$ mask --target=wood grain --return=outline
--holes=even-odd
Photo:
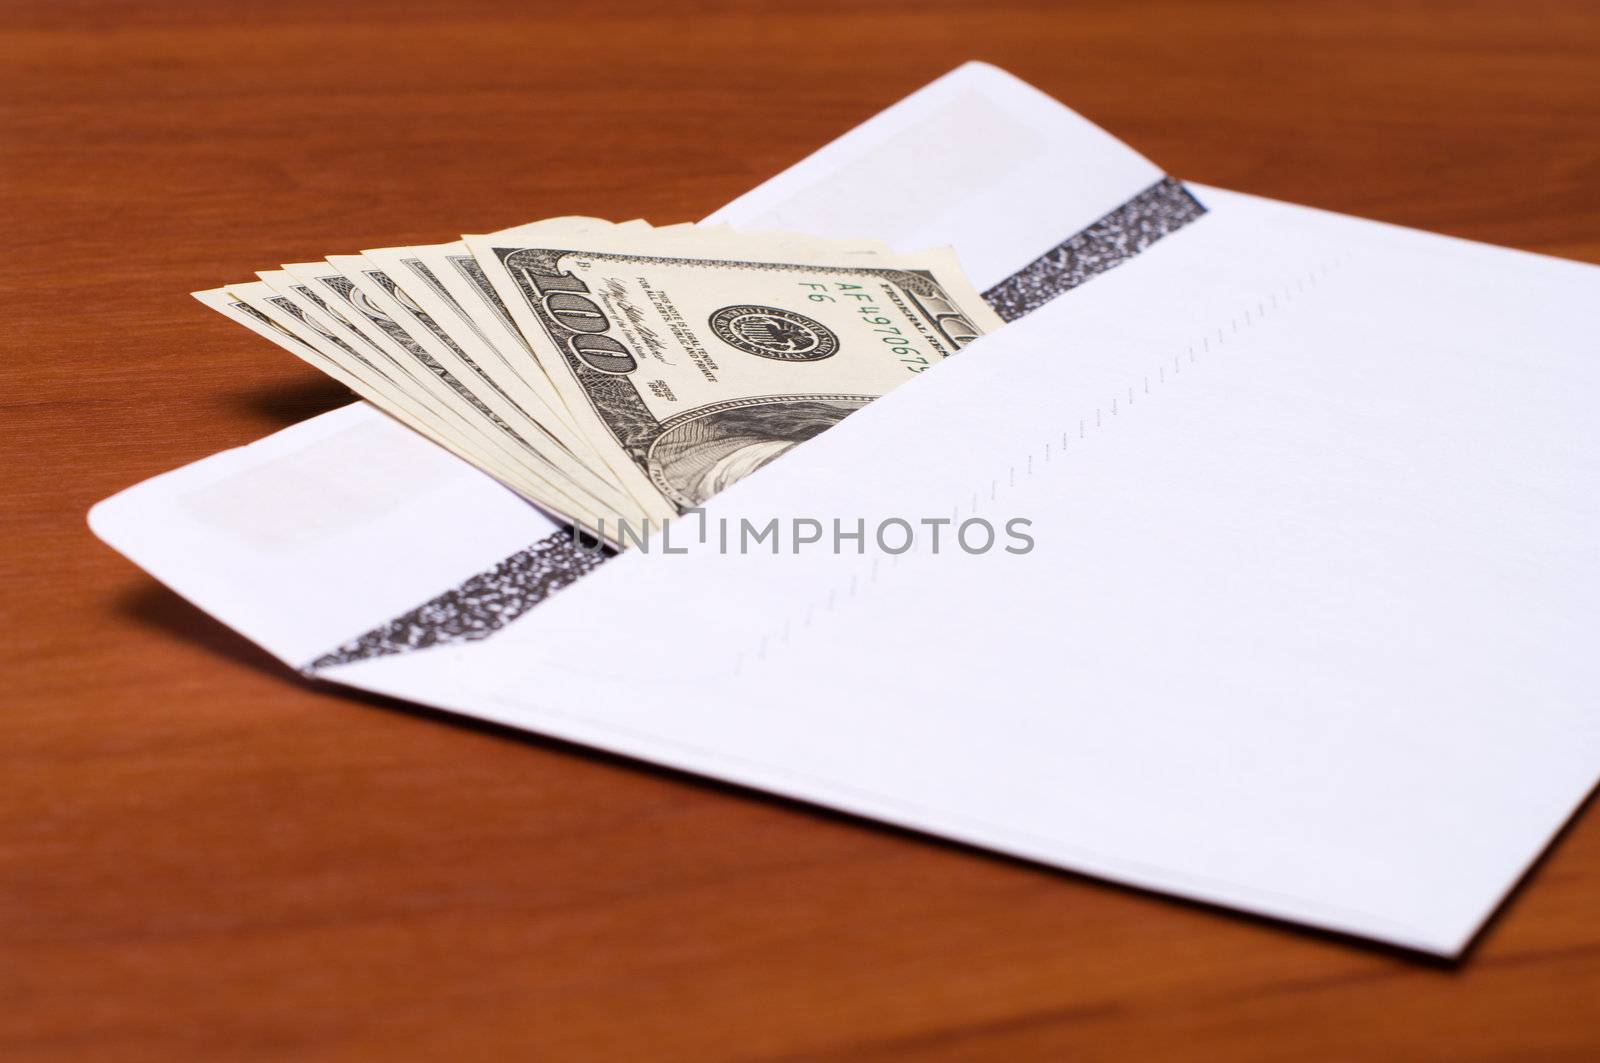
[[[345,1059],[1594,1059],[1600,1051],[1600,820],[1582,816],[1465,961],[1450,966],[1080,879],[579,750],[333,693],[300,681],[91,539],[83,513],[112,491],[341,403],[338,389],[189,299],[186,292],[334,250],[442,239],[555,214],[697,218],[962,60],[983,57],[1015,71],[1123,137],[1178,176],[1531,250],[1600,261],[1600,13],[1593,3],[1281,4],[808,3],[211,3],[12,0],[0,11],[6,336],[3,403],[4,704],[0,730],[0,1053],[7,1060]]]

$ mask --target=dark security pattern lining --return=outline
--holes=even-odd
[[[304,670],[310,672],[354,661],[486,637],[615,554],[615,550],[595,544],[591,550],[575,544],[571,530],[563,529],[554,533],[439,596],[311,662]]]
[[[1149,246],[1204,214],[1206,209],[1178,182],[1167,176],[982,294],[998,315],[1010,323],[1092,277],[1114,267],[1142,252]]]
[[[311,662],[304,670],[310,672],[360,660],[486,637],[527,612],[554,592],[582,577],[616,553],[607,546],[588,551],[575,543],[570,529],[562,529],[445,593]],[[984,298],[1004,321],[1015,320],[1092,277],[1123,262],[1205,213],[1205,209],[1179,182],[1166,177],[984,293]]]

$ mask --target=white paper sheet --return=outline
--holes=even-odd
[[[1591,410],[1600,270],[1198,187],[1209,212],[870,407],[712,501],[708,520],[816,520],[1029,519],[1029,554],[910,551],[729,556],[679,537],[689,554],[625,554],[485,640],[326,667],[327,678],[797,797],[1075,870],[1447,955],[1457,953],[1592,786],[1600,763],[1591,633],[1600,615],[1600,470]],[[409,472],[380,475],[377,501],[344,501],[324,528],[311,510],[354,489],[311,476],[301,442],[320,444],[340,468],[339,418],[372,419],[341,412],[122,494],[95,511],[95,530],[176,589],[297,665],[459,582],[547,532],[541,517],[459,463],[408,510]],[[992,68],[965,66],[718,214],[734,224],[953,242],[980,286],[994,284],[1161,178],[1158,170],[1068,112]],[[884,161],[913,138],[919,145],[915,210],[885,213],[880,228],[843,191],[893,198],[905,172]],[[286,506],[302,507],[316,534],[254,521]],[[398,558],[425,559],[390,586],[381,574]],[[425,443],[386,439],[402,466]]]

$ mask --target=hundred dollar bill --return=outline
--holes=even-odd
[[[197,300],[270,340],[349,387],[355,393],[404,424],[475,465],[531,501],[547,509],[565,512],[566,500],[551,494],[545,485],[530,481],[519,469],[474,442],[386,372],[339,337],[330,323],[260,281],[231,285],[223,289],[192,293]],[[594,528],[598,522],[599,514],[579,509],[577,522]]]
[[[574,425],[545,374],[498,305],[498,296],[484,279],[480,286],[481,268],[460,241],[448,244],[365,250],[361,254],[394,277],[404,277],[400,284],[450,338],[453,344],[492,377],[495,387],[535,417],[567,450],[595,472],[610,472]]]
[[[327,261],[287,264],[281,272],[294,279],[292,297],[313,298],[385,357],[410,383],[417,393],[446,408],[492,453],[523,471],[523,481],[533,489],[527,493],[557,500],[553,508],[590,528],[595,525],[587,515],[629,511],[635,504],[626,493],[592,481],[605,497],[599,500],[583,485],[573,483],[526,439],[497,415],[484,398],[434,358],[374,296],[383,293],[368,289],[374,283],[363,276],[349,277]],[[265,270],[261,277],[271,283],[277,274]]]
[[[399,251],[405,270],[427,272],[427,285],[453,304],[440,320],[460,319],[471,325],[457,337],[461,345],[474,347],[480,364],[495,376],[504,391],[526,395],[551,413],[550,430],[560,438],[568,450],[586,463],[604,464],[585,436],[577,429],[549,378],[510,317],[502,299],[462,241],[445,244],[363,253],[378,255]],[[654,228],[640,219],[615,224],[598,218],[568,216],[545,219],[499,232],[503,233],[618,231],[659,234],[694,229],[692,224]]]
[[[417,406],[432,411],[450,422],[457,433],[471,442],[473,452],[485,454],[498,451],[504,458],[504,447],[493,432],[447,401],[447,397],[429,386],[433,379],[423,370],[379,343],[376,331],[367,331],[355,323],[357,315],[330,293],[314,290],[308,281],[283,270],[263,270],[256,275],[275,292],[272,298],[260,301],[257,307],[320,348],[326,357],[345,366],[350,371],[386,381]]]
[[[772,258],[696,256],[691,242],[660,242],[626,233],[531,233],[526,229],[464,238],[577,424],[652,518],[665,519],[695,505],[1001,325],[946,251],[886,259],[875,254]]]
[[[606,477],[598,476],[572,456],[540,421],[498,386],[495,379],[441,328],[388,273],[361,256],[332,255],[326,260],[354,284],[367,309],[397,327],[404,326],[399,336],[406,340],[405,348],[431,358],[430,364],[440,367],[471,399],[473,409],[516,444],[521,459],[530,462],[543,478],[568,495],[606,510],[628,505],[627,496]]]

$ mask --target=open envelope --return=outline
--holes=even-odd
[[[1177,182],[1102,131],[1001,71],[972,63],[930,85],[713,216],[736,226],[955,247],[975,284],[1010,324],[676,521],[672,550],[633,550],[604,563],[498,484],[359,403],[131,488],[94,508],[94,530],[150,573],[291,665],[328,680],[627,754],[1106,878],[1447,955],[1458,953],[1593,786],[1599,769],[1600,451],[1597,269]],[[950,532],[971,520],[1023,534],[970,553]],[[716,530],[776,523],[780,534],[741,551]],[[899,521],[919,531],[904,551]]]

